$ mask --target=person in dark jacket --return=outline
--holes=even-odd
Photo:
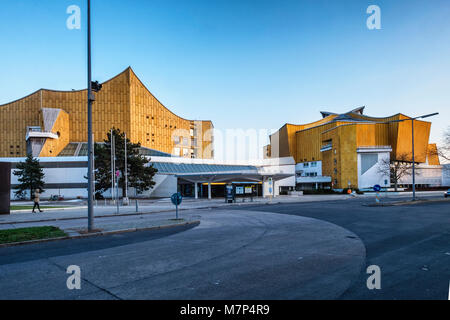
[[[39,212],[43,212],[40,207],[39,202],[40,204],[40,190],[38,189],[36,189],[34,195],[34,204],[33,208],[32,213],[35,213],[35,208],[37,207],[39,211]]]

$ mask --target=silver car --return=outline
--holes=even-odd
[[[450,196],[450,189],[449,189],[444,193],[444,197],[446,198]]]

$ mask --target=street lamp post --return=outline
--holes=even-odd
[[[412,135],[412,184],[413,196],[412,200],[414,201],[416,200],[416,196],[415,175],[415,153],[414,132],[414,121],[418,119],[419,119],[427,118],[433,116],[440,114],[436,112],[436,113],[429,114],[407,119],[396,120],[385,122],[386,123],[393,123],[398,122],[411,121]]]
[[[93,189],[93,147],[92,124],[92,103],[95,99],[92,93],[91,68],[91,31],[90,0],[87,0],[87,31],[88,65],[88,111],[87,109],[88,115],[87,114],[88,122],[88,231],[92,233],[94,226]]]

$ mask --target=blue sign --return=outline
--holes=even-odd
[[[182,200],[182,196],[180,192],[176,193],[175,193],[171,196],[171,200],[173,204],[177,206],[181,204]]]
[[[374,186],[373,189],[376,193],[377,192],[381,191],[381,186],[377,184],[377,185]]]

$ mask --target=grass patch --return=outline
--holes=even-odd
[[[45,226],[41,227],[35,227],[15,229],[0,230],[0,244],[26,241],[42,239],[54,238],[67,236],[65,232],[56,227],[50,226]]]
[[[11,211],[18,210],[32,210],[33,206],[34,205],[12,205],[10,208]],[[58,208],[64,208],[66,207],[60,206],[41,206],[41,209]]]

